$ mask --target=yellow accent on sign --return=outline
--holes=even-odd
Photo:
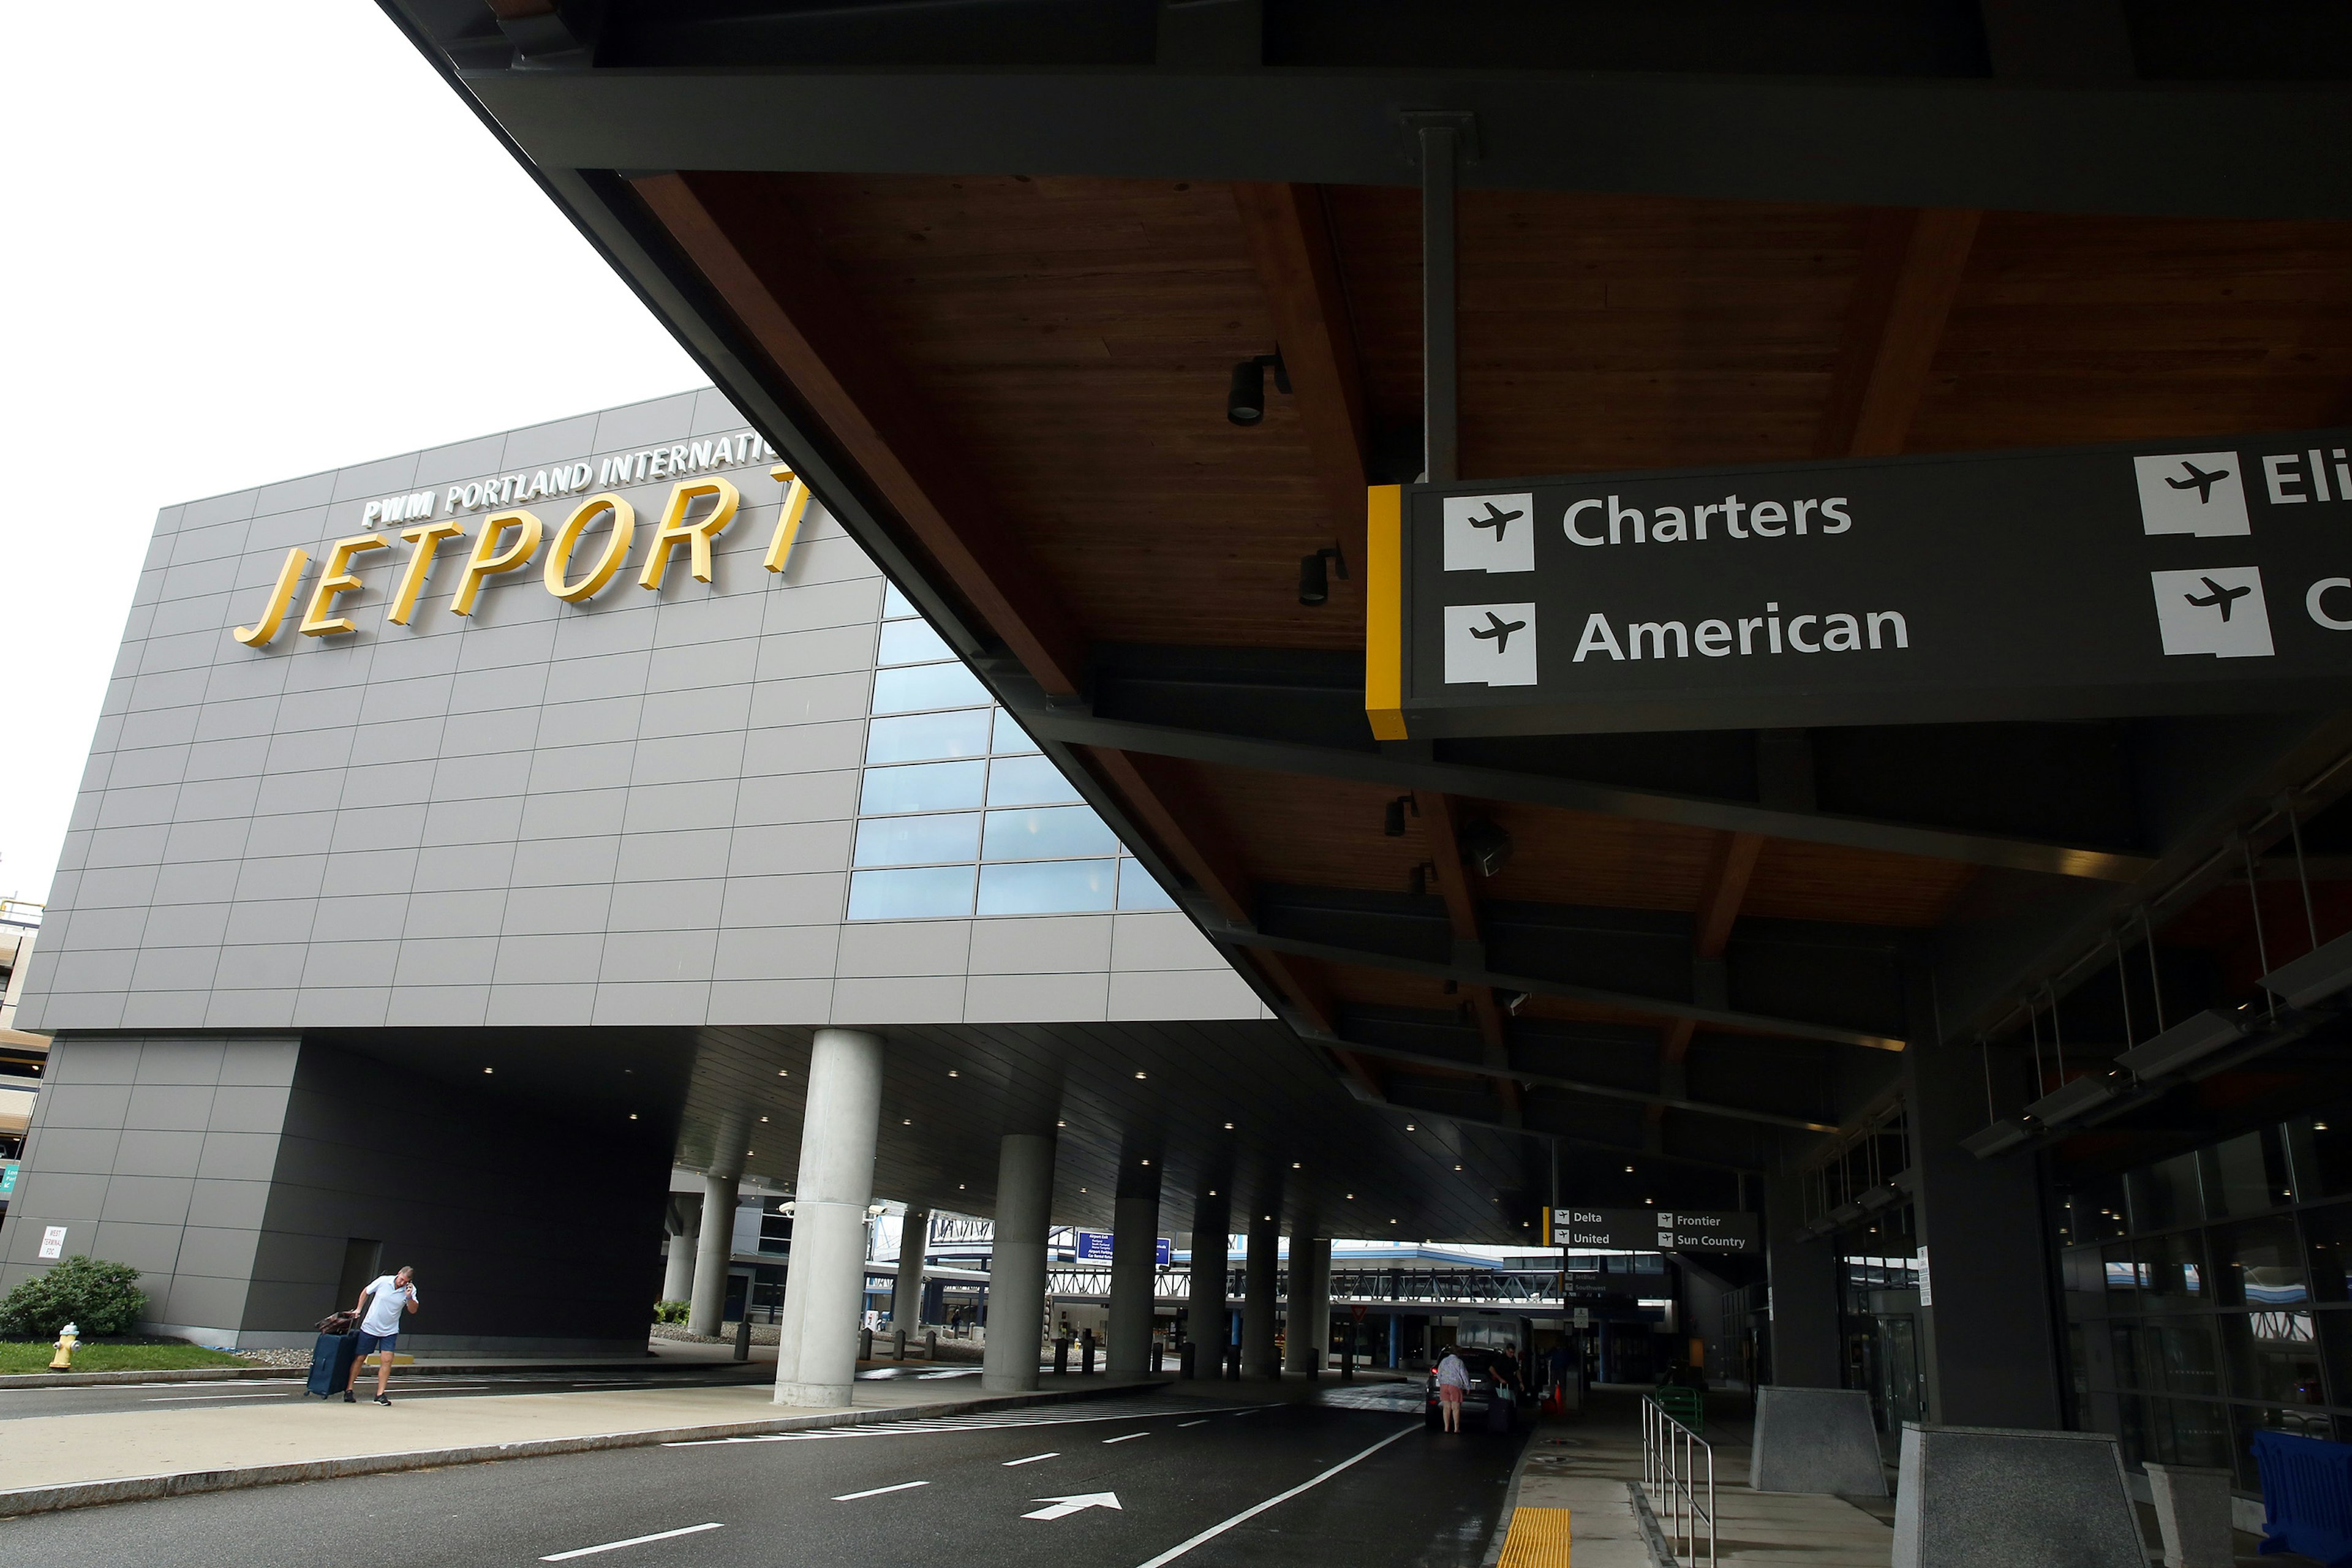
[[[277,634],[295,595],[310,558],[308,552],[300,547],[293,547],[289,552],[262,614],[253,626],[233,628],[233,637],[239,642],[253,647],[266,647]]]
[[[1521,1506],[1515,1508],[1496,1568],[1570,1568],[1571,1558],[1572,1527],[1570,1509]]]
[[[356,630],[351,618],[332,616],[334,601],[343,595],[358,591],[362,586],[361,579],[348,569],[353,555],[388,547],[389,542],[375,533],[340,538],[331,546],[299,629],[302,635],[313,637]]]
[[[413,526],[400,531],[400,537],[414,546],[386,617],[391,624],[406,625],[413,615],[441,540],[464,537],[464,530],[457,521],[446,521]]]
[[[451,609],[454,615],[469,616],[483,579],[490,575],[515,570],[527,563],[541,540],[542,523],[533,512],[520,509],[494,513],[486,519],[461,578]],[[498,543],[509,527],[520,530],[512,544],[501,549]]]
[[[1368,487],[1368,563],[1365,692],[1366,713],[1374,737],[1382,741],[1409,739],[1402,707],[1402,486]]]
[[[608,583],[624,563],[632,543],[635,517],[631,504],[616,494],[605,492],[586,499],[562,525],[552,544],[543,573],[548,590],[561,600],[576,604],[593,595]],[[587,575],[576,583],[566,582],[566,573],[572,552],[584,531],[598,515],[608,510],[613,513],[612,531],[604,552]]]
[[[674,487],[658,527],[649,545],[648,556],[640,576],[641,587],[656,591],[661,589],[671,553],[681,543],[690,545],[693,577],[708,584],[712,579],[711,546],[713,539],[733,518],[740,505],[740,492],[730,481],[719,478],[680,483]],[[709,497],[718,498],[711,513],[697,523],[686,521],[694,501]]]
[[[772,469],[772,477],[785,486],[779,519],[764,560],[765,568],[770,572],[782,573],[786,569],[811,496],[808,487],[790,467],[780,465]]]

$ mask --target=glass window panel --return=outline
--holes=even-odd
[[[2102,1248],[2104,1271],[2111,1312],[2137,1310],[2137,1295],[2142,1277],[2141,1270],[2128,1244],[2117,1243]]]
[[[1034,753],[1039,750],[1037,743],[1026,734],[1009,712],[998,708],[994,715],[995,728],[992,750],[1002,755]]]
[[[887,619],[916,616],[918,612],[912,605],[901,593],[896,585],[886,581],[883,615]]]
[[[2210,1305],[2211,1281],[2204,1264],[2202,1235],[2191,1230],[2145,1239],[2136,1247],[2142,1268],[2143,1287],[2162,1309]]]
[[[988,740],[988,710],[964,710],[875,720],[869,725],[866,762],[872,764],[983,756]]]
[[[1091,808],[1081,805],[989,812],[984,840],[983,858],[992,861],[1115,855],[1118,849],[1116,837]]]
[[[987,802],[992,807],[1075,803],[1080,799],[1076,790],[1062,776],[1051,761],[1041,755],[1000,759],[992,763]]]
[[[2147,1390],[2216,1398],[2222,1394],[2213,1319],[2202,1316],[2154,1321],[2147,1327],[2146,1352],[2142,1358],[2141,1370]]]
[[[2352,1194],[2352,1119],[2320,1115],[2287,1123],[2282,1128],[2288,1152],[2296,1202],[2306,1202]]]
[[[1118,908],[1122,910],[1171,910],[1177,907],[1174,900],[1137,861],[1127,859],[1120,862]]]
[[[2329,1312],[2314,1314],[2318,1328],[2323,1362],[2329,1392],[2328,1403],[2341,1407],[2352,1404],[2352,1313]]]
[[[2200,1173],[2208,1217],[2245,1216],[2274,1208],[2288,1201],[2288,1190],[2283,1169],[2274,1173],[2263,1133],[2251,1132],[2200,1152]]]
[[[911,665],[955,658],[954,651],[934,629],[919,619],[887,622],[881,629],[877,663],[882,666]]]
[[[858,871],[852,873],[849,916],[851,920],[879,920],[969,916],[971,907],[974,870],[971,866]]]
[[[2217,1295],[2221,1304],[2273,1307],[2308,1300],[2306,1278],[2294,1223],[2288,1216],[2281,1215],[2216,1228],[2211,1234]]]
[[[2308,1255],[2315,1300],[2339,1302],[2352,1299],[2352,1205],[2339,1204],[2302,1210],[2298,1217],[2309,1251]],[[2347,1387],[2347,1403],[2352,1403],[2352,1387]]]
[[[857,825],[855,864],[860,867],[912,865],[942,862],[970,863],[977,858],[979,815],[974,813],[951,816],[867,818]]]
[[[983,866],[980,884],[979,912],[984,916],[1101,911],[1112,908],[1115,860],[1056,861]]]
[[[2147,1231],[2196,1223],[2207,1217],[2200,1201],[2197,1154],[2189,1152],[2130,1173],[2126,1179],[2126,1194],[2131,1228],[2136,1231]]]
[[[2324,1404],[2319,1347],[2313,1315],[2307,1311],[2262,1311],[2225,1314],[2221,1321],[2230,1362],[2231,1392],[2234,1396],[2297,1405]]]
[[[881,714],[985,705],[989,695],[968,668],[958,663],[943,663],[880,670],[876,673],[872,712]]]
[[[976,761],[943,763],[869,769],[864,774],[860,807],[861,815],[881,815],[979,807],[986,764]]]

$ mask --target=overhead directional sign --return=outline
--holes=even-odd
[[[1076,1260],[1082,1262],[1112,1262],[1114,1256],[1114,1233],[1080,1228],[1076,1233]],[[1167,1266],[1172,1261],[1172,1243],[1170,1237],[1159,1237],[1156,1242],[1155,1261],[1160,1266]]]
[[[2120,715],[2342,705],[2352,686],[2352,429],[2137,446],[1572,476],[1371,489],[1366,709],[1380,739]]]
[[[1715,1211],[1603,1208],[1573,1206],[1544,1210],[1545,1246],[1631,1251],[1757,1252],[1760,1249],[1760,1227],[1756,1215],[1743,1211]]]

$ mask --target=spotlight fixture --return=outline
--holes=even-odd
[[[1388,802],[1385,806],[1384,835],[1390,837],[1402,837],[1405,832],[1406,818],[1409,811],[1415,818],[1419,816],[1417,801],[1412,794],[1404,794]]]
[[[1248,428],[1261,423],[1265,416],[1265,371],[1273,368],[1276,391],[1288,395],[1292,391],[1291,384],[1278,347],[1274,353],[1238,362],[1231,372],[1226,415],[1232,424]]]
[[[1300,558],[1297,603],[1308,606],[1320,605],[1328,601],[1329,595],[1329,576],[1334,572],[1342,582],[1349,579],[1344,554],[1336,547],[1326,547]]]
[[[1465,824],[1457,835],[1463,863],[1486,877],[1496,875],[1508,861],[1514,847],[1510,835],[1486,817],[1477,817]]]

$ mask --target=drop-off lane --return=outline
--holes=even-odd
[[[1176,1563],[1177,1568],[1224,1568],[1259,1561],[1475,1567],[1491,1530],[1517,1445],[1509,1439],[1442,1436],[1391,1415],[1297,1405],[1209,1415],[1203,1405],[1164,1399],[1156,1413],[1045,1424],[932,1423],[894,1436],[885,1426],[854,1437],[633,1449],[184,1498],[0,1522],[0,1561],[79,1568],[154,1558],[153,1543],[168,1538],[171,1562],[199,1568],[339,1566],[396,1540],[404,1568],[534,1563],[566,1552],[643,1541],[594,1554],[599,1563],[649,1568],[731,1568],[788,1558],[799,1568],[868,1568],[942,1559],[963,1568],[1029,1568],[1044,1552],[1073,1563],[1136,1568],[1215,1529]],[[1118,1501],[1061,1510],[1057,1501],[1103,1494]]]

